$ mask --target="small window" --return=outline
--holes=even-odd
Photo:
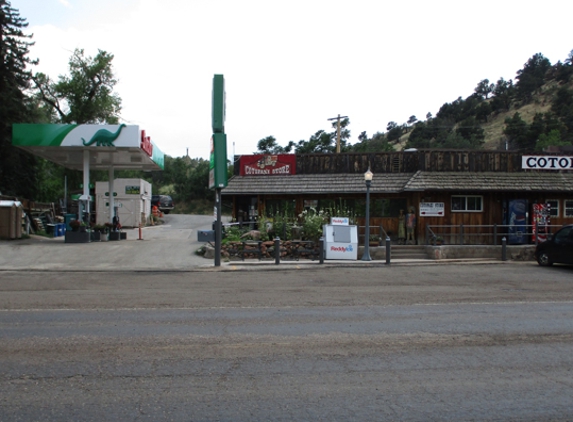
[[[565,217],[573,217],[573,200],[565,200],[564,203],[564,213]]]
[[[451,210],[454,212],[483,212],[483,196],[451,196]]]
[[[549,204],[550,208],[550,217],[559,217],[559,200],[550,199],[545,201],[547,202],[545,203]]]

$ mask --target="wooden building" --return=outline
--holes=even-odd
[[[534,204],[550,204],[550,226],[573,223],[573,155],[544,154],[528,155],[506,151],[414,150],[397,152],[361,154],[252,155],[235,157],[234,175],[222,191],[223,199],[232,203],[233,217],[238,220],[255,222],[259,215],[291,210],[297,215],[306,208],[350,208],[357,214],[357,225],[364,226],[366,195],[364,174],[369,168],[374,174],[370,190],[370,226],[376,228],[381,226],[393,241],[397,240],[401,209],[405,213],[413,209],[416,217],[415,237],[418,244],[426,243],[430,233],[442,233],[449,237],[449,243],[457,243],[458,236],[464,234],[492,233],[492,226],[507,226],[516,224],[516,214],[519,225],[530,225]],[[464,243],[493,243],[491,236],[476,236]],[[524,244],[532,239],[524,237]]]

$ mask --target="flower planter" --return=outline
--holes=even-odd
[[[107,241],[107,233],[98,231],[92,231],[91,236],[91,240],[94,241]]]
[[[127,233],[121,232],[110,232],[109,235],[109,240],[112,241],[126,240],[127,236],[126,238]]]
[[[88,232],[74,231],[66,231],[65,234],[65,243],[89,243],[90,241],[90,233]]]

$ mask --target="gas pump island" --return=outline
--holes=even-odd
[[[89,189],[90,185],[90,170],[108,170],[108,192],[114,192],[114,170],[127,169],[149,171],[164,170],[164,155],[139,126],[122,124],[117,125],[73,124],[14,124],[12,134],[12,144],[33,154],[70,169],[83,171],[83,192],[78,198],[78,219],[83,220],[85,215],[89,212],[92,199]],[[113,223],[115,205],[113,196],[109,197],[109,222]]]

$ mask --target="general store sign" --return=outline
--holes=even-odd
[[[573,170],[573,156],[522,156],[522,169],[549,170]]]
[[[445,202],[426,202],[424,203],[420,203],[420,217],[444,217],[445,213]]]
[[[296,174],[296,156],[292,154],[279,154],[275,155],[261,155],[241,156],[240,161],[240,176],[262,176],[285,175],[292,175]]]

